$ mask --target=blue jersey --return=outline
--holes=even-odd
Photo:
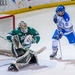
[[[56,29],[52,37],[52,39],[56,39],[57,40],[61,39],[62,37],[64,35],[68,40],[70,44],[75,43],[75,35],[73,30],[73,26],[72,24],[69,15],[65,12],[64,15],[62,17],[61,16],[59,16],[56,14],[55,14],[53,19],[54,21],[57,25],[58,28],[57,30]],[[62,32],[63,34],[63,35],[58,32]],[[59,35],[59,38],[56,37],[57,35]],[[60,34],[60,35],[59,35]]]
[[[73,26],[70,19],[69,15],[68,15],[66,11],[63,16],[59,16],[56,14],[55,14],[53,19],[55,23],[56,23],[58,28],[62,30],[60,31],[64,33],[64,35],[70,34],[73,30]]]

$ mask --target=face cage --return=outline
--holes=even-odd
[[[58,12],[57,13],[58,16],[63,16],[64,15],[64,11],[60,11]],[[61,14],[58,13],[61,12]]]
[[[27,33],[28,29],[27,28],[23,29],[25,28],[21,28],[21,32],[26,33]]]

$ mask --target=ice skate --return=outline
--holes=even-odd
[[[11,64],[8,68],[8,71],[17,71],[15,72],[19,71],[18,67],[14,64]]]
[[[56,56],[57,54],[57,50],[53,51],[53,52],[50,56],[50,58],[52,58]]]

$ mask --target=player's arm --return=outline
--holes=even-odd
[[[13,30],[6,35],[7,41],[8,39],[11,43],[12,42],[13,36],[16,35],[17,35],[17,30],[15,30],[17,29]]]
[[[34,42],[38,43],[40,40],[40,36],[38,32],[39,31],[37,31],[34,29],[33,28],[34,34],[33,36]]]
[[[54,37],[58,39],[62,37],[63,33],[62,30],[62,26],[61,28],[58,22],[57,15],[56,13],[53,18],[53,20],[57,27],[56,31],[57,35],[55,36]]]
[[[32,43],[38,43],[40,40],[40,36],[38,31],[33,28],[30,27],[29,29],[30,29],[33,40]]]
[[[58,20],[57,22],[57,15],[55,14],[53,18],[54,23],[57,24]]]
[[[70,19],[69,15],[67,13],[63,16],[65,23],[64,28],[65,32],[69,32],[73,31],[73,26]]]

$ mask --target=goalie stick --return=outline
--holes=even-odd
[[[16,45],[16,47],[19,47],[17,48],[22,47],[20,42],[19,43],[19,38],[18,35],[14,35],[15,38],[12,40],[13,42],[10,41],[5,38],[6,37],[0,36],[0,38],[4,38],[3,39],[8,41],[9,43],[14,44]],[[16,44],[14,41],[18,42],[19,44],[17,45]],[[17,39],[17,40],[16,41],[16,39]]]
[[[25,49],[25,47],[21,45],[21,43],[15,39],[14,38],[13,42],[8,41],[7,39],[1,36],[0,37],[3,38],[5,40],[6,40],[11,43],[14,44],[14,47]],[[0,50],[0,54],[2,55],[9,56],[7,57],[13,56],[12,52],[8,50]],[[30,52],[34,52],[35,56],[36,55],[43,51],[46,47],[45,46],[39,51],[35,52],[31,50],[30,51]],[[13,36],[19,40],[19,37],[17,35]]]
[[[8,57],[10,58],[6,58],[0,59],[0,61],[11,60],[17,59],[13,57]]]
[[[31,51],[29,52],[35,55],[36,53],[37,55],[44,51],[46,48],[46,46],[45,46],[40,49],[36,51],[29,50]],[[9,58],[0,59],[0,61],[7,60],[11,60],[16,58],[11,57]]]
[[[1,36],[0,37],[0,38],[4,38],[3,39],[8,41],[6,42],[8,42],[14,45],[14,48],[18,49],[19,48],[24,48],[19,41],[19,39],[18,35],[14,35],[12,42],[6,39],[5,37]],[[0,50],[0,55],[4,55],[9,57],[14,55],[12,53],[10,50]]]
[[[46,46],[45,46],[40,49],[32,53],[35,55],[36,53],[37,55],[44,51],[46,48]],[[1,59],[1,61],[10,60],[16,59],[14,58],[7,58],[5,59]],[[1,67],[6,66],[11,64],[11,62],[1,65],[0,66]],[[26,55],[27,54],[23,55],[22,57]],[[32,52],[32,51],[31,50],[31,52]]]
[[[29,50],[31,51],[29,52],[35,55],[37,55],[44,51],[46,48],[46,46],[45,46],[40,49],[36,51]]]

